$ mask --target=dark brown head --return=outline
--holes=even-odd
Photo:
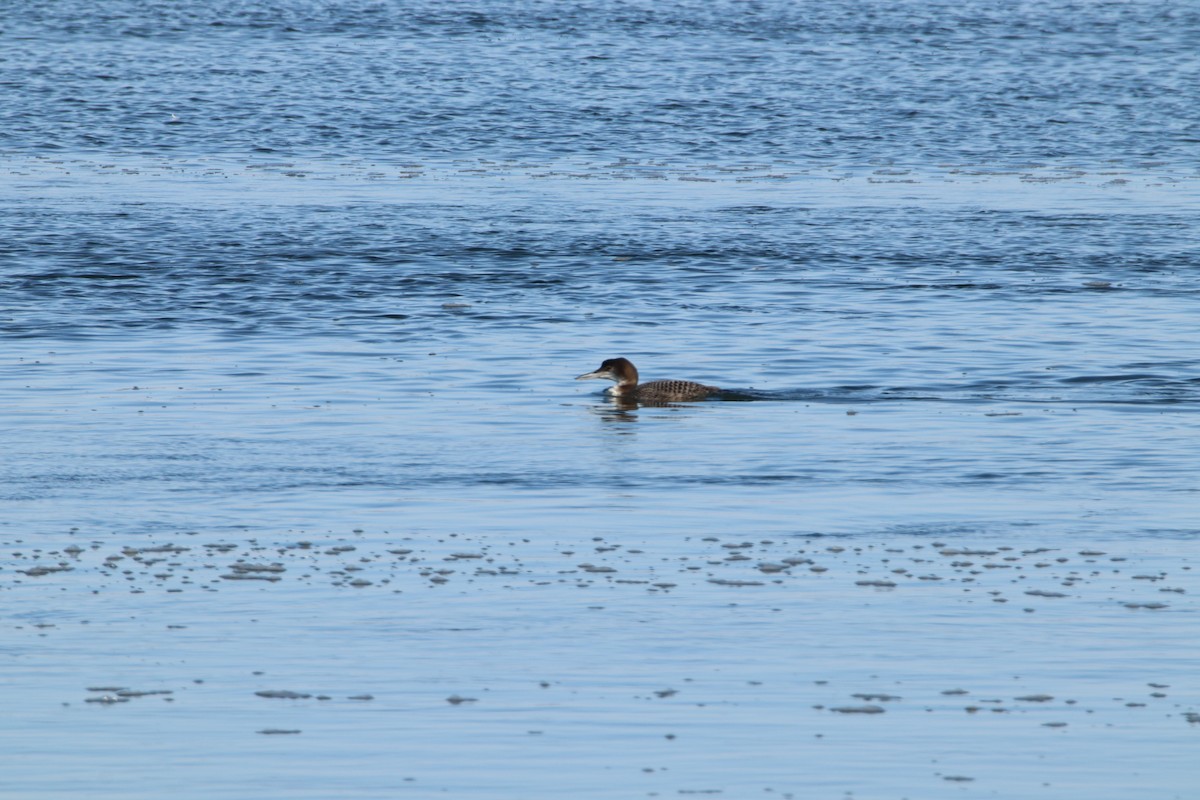
[[[635,386],[638,381],[638,373],[636,367],[627,359],[620,357],[605,360],[597,370],[578,376],[575,380],[594,379],[605,379],[614,381],[620,386]]]

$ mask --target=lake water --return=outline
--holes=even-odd
[[[658,2],[5,3],[0,10],[0,657],[0,798],[833,798],[1192,799],[1200,780],[1195,754],[1200,728],[1200,354],[1200,6],[1187,2]],[[722,386],[720,399],[671,407],[619,408],[579,376],[614,355],[633,359],[645,379],[684,378]]]

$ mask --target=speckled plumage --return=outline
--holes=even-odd
[[[638,383],[638,370],[627,358],[606,359],[597,370],[578,376],[576,380],[591,379],[605,379],[614,381],[617,385],[608,390],[619,401],[650,405],[655,405],[702,400],[721,391],[718,387],[701,384],[696,382],[670,379]]]
[[[631,399],[636,399],[638,403],[648,404],[678,402],[685,402],[705,399],[720,390],[716,387],[689,381],[668,379],[652,381],[637,385],[630,390],[623,391],[620,396],[625,397],[632,395]]]

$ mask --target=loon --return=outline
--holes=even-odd
[[[637,368],[626,358],[612,358],[604,361],[597,370],[578,376],[575,380],[594,379],[605,379],[614,381],[617,385],[607,390],[617,400],[627,403],[639,403],[645,405],[654,405],[701,400],[720,392],[719,388],[690,381],[676,380],[657,380],[639,384]]]

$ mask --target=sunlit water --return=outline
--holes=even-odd
[[[1192,798],[1200,715],[1196,633],[1200,379],[1197,211],[1200,207],[1200,15],[1192,4],[624,4],[286,4],[260,8],[237,4],[9,4],[0,23],[0,424],[0,588],[3,797],[554,798],[569,797]],[[726,389],[720,399],[681,407],[620,409],[576,376],[622,354],[647,378],[697,379]]]

